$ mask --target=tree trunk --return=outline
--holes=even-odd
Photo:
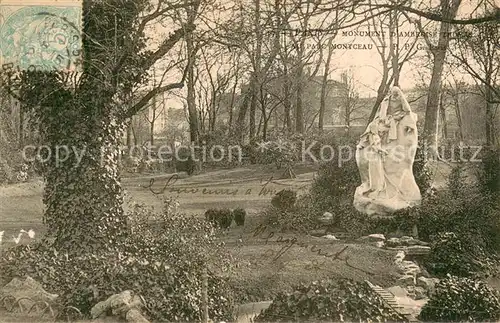
[[[376,116],[380,106],[388,92],[389,88],[388,84],[389,74],[389,70],[388,68],[384,66],[383,68],[383,72],[382,79],[379,86],[377,90],[377,97],[374,105],[371,112],[368,121],[367,125],[368,124],[373,121],[373,120]]]
[[[304,133],[303,109],[303,90],[304,86],[303,81],[304,78],[303,63],[299,61],[297,71],[297,85],[296,92],[297,98],[296,96],[295,117],[295,131],[300,134]]]
[[[187,79],[187,101],[189,120],[190,138],[190,142],[198,142],[198,133],[199,129],[197,112],[196,109],[195,97],[194,78],[194,63],[189,63]]]
[[[63,250],[69,253],[74,252],[82,253],[82,251],[92,253],[118,245],[117,241],[126,235],[128,231],[126,216],[123,210],[123,192],[119,179],[118,167],[119,145],[121,134],[121,128],[107,112],[99,113],[88,122],[82,122],[89,119],[83,110],[79,118],[72,113],[70,118],[74,121],[64,125],[56,120],[50,126],[50,120],[43,120],[42,140],[56,152],[57,147],[68,147],[68,155],[63,151],[57,157],[53,152],[46,164],[45,183],[43,201],[46,208],[43,217],[43,221],[47,228],[47,238],[57,250]],[[78,107],[67,107],[68,111],[77,111]],[[74,124],[87,124],[78,130]],[[58,108],[49,108],[54,112]],[[65,115],[60,115],[63,120]]]
[[[327,87],[329,71],[330,64],[333,53],[333,46],[332,48],[333,36],[328,41],[328,52],[326,60],[325,65],[324,73],[322,79],[321,92],[319,112],[318,121],[318,128],[320,132],[323,132],[325,110],[327,93]]]
[[[443,139],[447,139],[448,137],[448,132],[447,123],[446,112],[443,101],[443,94],[441,94],[440,99],[439,108],[440,118],[442,125],[442,133]]]
[[[245,121],[248,108],[250,99],[251,93],[248,89],[243,96],[243,101],[238,112],[238,114],[236,128],[238,140],[241,144],[243,144],[245,137],[245,132],[246,126]],[[251,83],[250,86],[254,86]]]
[[[437,122],[438,116],[441,86],[441,77],[445,61],[446,49],[442,50],[441,49],[436,51],[434,58],[434,65],[428,94],[428,98],[426,108],[424,128],[424,133],[423,135],[425,140],[429,146],[437,150],[437,142],[438,124]]]
[[[153,99],[152,115],[150,123],[150,140],[151,148],[154,144],[154,128],[156,117],[156,95]]]
[[[238,83],[238,78],[239,78],[238,74],[239,68],[237,68],[237,71],[235,79],[235,83],[233,86],[232,90],[230,103],[229,108],[229,112],[228,110],[229,116],[228,127],[227,134],[232,134],[233,116],[234,105],[236,96],[236,91]],[[236,63],[239,64],[239,61]]]
[[[496,146],[497,142],[495,127],[495,104],[492,103],[493,97],[493,92],[489,86],[485,86],[486,110],[485,130],[486,138],[486,144],[488,148]],[[488,83],[486,84],[491,84],[491,75],[487,75],[486,80]]]
[[[19,135],[18,139],[19,147],[20,149],[24,149],[24,130],[25,132],[24,125],[25,118],[24,113],[24,108],[20,105],[22,104],[18,104],[19,110],[19,123],[18,127]]]
[[[460,112],[459,95],[457,90],[457,93],[453,95],[452,93],[452,95],[454,99],[454,104],[455,112],[457,120],[457,124],[459,133],[459,138],[460,142],[463,142],[464,140],[463,124],[462,119],[461,110]]]
[[[255,0],[255,11],[254,26],[256,34],[256,46],[254,60],[254,71],[253,75],[254,81],[251,88],[252,93],[250,105],[250,114],[249,135],[250,143],[253,143],[255,139],[255,125],[257,105],[259,88],[260,78],[262,47],[263,37],[262,37],[260,21],[260,0]]]
[[[252,91],[250,105],[249,133],[249,137],[250,143],[253,143],[255,139],[256,125],[256,113],[257,99],[256,90],[252,89]],[[256,82],[254,82],[254,86],[256,86]]]
[[[199,125],[197,111],[196,107],[195,84],[195,73],[194,69],[196,57],[196,53],[194,47],[192,35],[192,32],[187,32],[185,36],[187,53],[188,57],[187,68],[187,103],[189,120],[190,136],[190,143],[198,143]],[[194,21],[194,17],[195,13],[189,10],[188,16],[189,15],[188,19],[190,22]]]
[[[289,78],[289,75],[287,74],[287,70],[285,67],[284,76],[285,79],[284,84],[284,90],[283,88],[284,96],[284,103],[283,101],[284,109],[284,124],[286,129],[288,133],[292,133],[292,127],[291,114],[292,106],[290,98],[291,94],[291,86]]]
[[[438,43],[437,47],[431,49],[434,60],[432,75],[430,83],[425,116],[424,130],[423,137],[429,148],[437,155],[437,135],[438,131],[437,127],[437,123],[439,107],[439,100],[441,88],[441,79],[445,61],[446,54],[449,43],[449,33],[451,28],[450,24],[442,22],[441,24]],[[448,19],[451,19],[455,17],[461,0],[441,0],[441,8],[443,16]]]
[[[389,48],[393,73],[392,74],[394,82],[394,86],[399,86],[399,78],[400,74],[399,67],[399,37],[393,35],[398,35],[398,11],[393,11],[390,15],[390,22],[389,29],[390,33],[389,40],[390,48]],[[396,37],[396,43],[394,43],[394,37]]]
[[[132,129],[133,131],[132,122],[132,118],[130,118],[126,123],[126,144],[129,149],[132,148]]]

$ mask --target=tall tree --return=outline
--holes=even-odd
[[[85,0],[83,4],[83,47],[85,53],[81,73],[51,72],[25,72],[21,74],[22,81],[19,91],[11,88],[11,94],[16,96],[30,108],[37,119],[42,142],[51,148],[53,152],[59,147],[68,147],[58,156],[52,153],[46,165],[43,201],[45,205],[43,220],[47,228],[47,237],[57,249],[78,253],[112,248],[118,240],[126,236],[128,232],[127,220],[123,210],[123,198],[118,169],[118,149],[125,121],[143,109],[155,95],[183,86],[184,79],[168,84],[162,84],[147,91],[145,95],[128,108],[118,99],[133,88],[144,86],[150,70],[158,62],[166,59],[178,46],[182,39],[196,27],[192,22],[180,27],[171,16],[175,10],[188,6],[196,10],[199,2],[177,2],[157,1],[153,3],[146,0],[130,1],[121,0],[95,1]],[[155,46],[146,35],[147,27],[159,20],[170,23],[173,31]]]
[[[453,57],[456,61],[458,68],[472,77],[476,83],[480,91],[485,103],[485,127],[486,145],[490,147],[497,145],[498,143],[496,124],[496,112],[497,108],[500,103],[500,92],[499,88],[500,76],[500,50],[498,46],[500,42],[500,32],[497,23],[485,23],[487,24],[469,26],[465,28],[458,30],[458,35],[451,52]]]
[[[435,156],[439,157],[437,147],[438,123],[439,105],[443,71],[450,40],[450,33],[453,26],[446,22],[440,23],[437,45],[433,43],[419,21],[415,21],[423,35],[433,59],[433,65],[427,100],[423,136],[425,141]],[[440,0],[439,9],[444,20],[454,20],[462,0]]]

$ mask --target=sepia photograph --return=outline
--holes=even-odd
[[[49,322],[107,323],[197,322],[202,323],[317,322],[500,322],[500,0],[0,0],[0,323]]]

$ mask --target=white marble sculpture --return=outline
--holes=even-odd
[[[353,202],[356,209],[361,212],[371,215],[388,215],[397,210],[420,204],[421,196],[419,189],[415,181],[412,169],[418,142],[417,125],[417,115],[413,113],[401,90],[397,87],[393,87],[389,95],[381,105],[376,117],[368,126],[366,130],[361,136],[356,151],[356,160],[361,178],[362,184],[356,189]]]

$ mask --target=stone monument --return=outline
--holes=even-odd
[[[388,215],[400,209],[421,204],[421,195],[413,174],[413,164],[418,143],[417,124],[417,115],[411,109],[401,90],[397,87],[393,87],[389,95],[382,103],[376,116],[361,136],[356,149],[356,160],[362,183],[355,191],[353,204],[358,211],[370,215]]]

